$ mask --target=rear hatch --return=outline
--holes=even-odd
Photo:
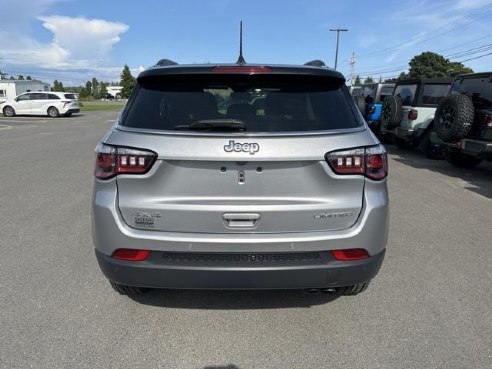
[[[203,233],[270,233],[344,230],[354,225],[363,207],[364,177],[360,175],[335,175],[325,159],[326,152],[375,144],[373,137],[366,131],[341,77],[274,73],[270,68],[251,73],[231,72],[229,67],[223,71],[218,67],[207,73],[158,75],[142,76],[122,115],[120,124],[106,139],[107,144],[151,150],[157,154],[157,159],[151,170],[143,176],[121,175],[117,176],[118,204],[122,218],[130,227],[152,231]]]
[[[418,129],[421,124],[425,123],[424,129],[429,122],[433,120],[436,109],[440,102],[448,95],[451,83],[449,79],[434,79],[432,80],[424,80],[420,83],[398,85],[395,89],[395,95],[402,97],[403,111],[403,117],[401,123],[402,128],[408,128]]]
[[[76,109],[80,108],[78,100],[76,95],[72,93],[65,93],[64,96],[64,101],[66,101],[67,107],[70,109]]]
[[[474,106],[474,122],[469,137],[481,138],[492,141],[492,79],[490,73],[482,73],[478,74],[472,74],[467,76],[457,77],[452,86],[451,93],[454,94],[465,94],[471,98]]]

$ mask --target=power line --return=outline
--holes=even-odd
[[[462,63],[465,62],[472,60],[478,59],[486,56],[492,55],[492,52],[490,53],[485,54],[475,57],[464,60],[458,61]]]
[[[452,54],[444,55],[445,59],[446,58],[454,59],[455,61],[464,62],[475,59],[477,58],[472,58],[464,60],[456,60],[458,59],[491,50],[492,48],[492,44],[486,44],[477,47],[465,50]],[[401,64],[397,66],[395,65],[391,68],[387,68],[379,70],[367,71],[352,73],[354,75],[363,76],[361,77],[388,73],[392,72],[401,71],[408,68],[408,61],[405,65]],[[490,54],[486,54],[485,56]]]
[[[474,20],[467,23],[461,24],[459,28],[454,29],[457,24],[462,20],[469,18],[480,13],[485,13],[491,9],[492,9],[492,4],[488,4],[478,9],[474,12],[467,15],[463,16],[440,27],[434,30],[430,30],[419,36],[402,43],[392,45],[392,46],[377,50],[367,54],[363,54],[358,56],[359,58],[363,58],[380,54],[392,51],[397,51],[407,46],[405,45],[411,42],[420,43],[433,39],[440,37],[445,34],[465,27],[476,22],[477,20],[488,16],[488,14],[483,14]],[[426,38],[424,36],[430,33],[434,33],[434,35],[430,37]],[[450,27],[452,27],[445,31],[444,30]],[[442,30],[445,32],[438,32]]]

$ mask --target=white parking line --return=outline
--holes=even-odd
[[[9,120],[1,119],[0,122],[0,124],[5,123],[11,124],[22,123],[45,123],[48,121],[46,120]]]
[[[0,124],[0,130],[4,129],[8,129],[12,128],[12,126]]]

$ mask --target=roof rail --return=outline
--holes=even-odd
[[[156,66],[167,66],[176,65],[179,64],[169,59],[160,59],[156,64]]]
[[[314,60],[307,62],[304,64],[305,66],[322,67],[326,67],[326,64],[321,60]]]

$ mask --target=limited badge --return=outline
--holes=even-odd
[[[149,227],[153,227],[155,222],[155,218],[159,218],[162,216],[158,213],[142,212],[136,212],[134,218],[134,222],[136,225]]]

